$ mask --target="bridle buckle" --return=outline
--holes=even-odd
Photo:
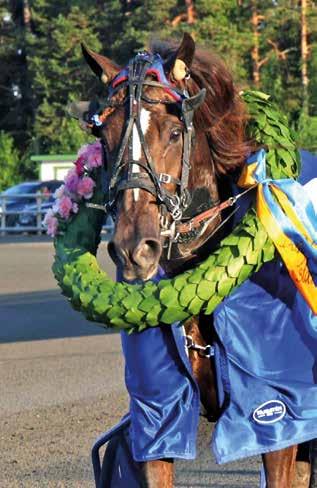
[[[172,179],[171,175],[163,173],[160,173],[159,176],[159,182],[162,183],[169,183],[173,180]]]
[[[174,221],[178,221],[181,220],[182,216],[182,209],[181,211],[180,207],[174,207],[172,211],[171,212],[172,217]]]

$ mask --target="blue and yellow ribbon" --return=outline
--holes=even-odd
[[[257,184],[257,195],[256,208],[258,217],[272,240],[297,288],[315,315],[317,315],[317,224],[313,204],[307,195],[303,186],[294,180],[288,179],[274,180],[266,177],[266,151],[262,149],[250,157],[238,181],[238,187],[248,188]]]

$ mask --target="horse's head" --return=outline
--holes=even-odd
[[[241,165],[247,150],[243,140],[243,117],[238,112],[239,103],[236,99],[231,77],[220,62],[201,58],[195,63],[195,43],[189,35],[185,35],[179,49],[166,45],[161,45],[158,53],[143,52],[138,54],[122,69],[106,58],[83,47],[83,52],[88,63],[93,70],[108,86],[108,96],[103,109],[93,116],[94,132],[100,136],[103,143],[107,177],[107,203],[115,221],[115,232],[109,247],[110,256],[122,269],[124,278],[128,280],[138,279],[147,280],[156,274],[161,257],[169,260],[171,247],[177,243],[179,255],[184,255],[200,244],[220,222],[220,212],[201,220],[193,220],[195,214],[201,214],[220,203],[216,180],[216,170],[220,173]],[[228,121],[232,113],[231,128]]]

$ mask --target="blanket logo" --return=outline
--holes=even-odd
[[[253,411],[253,417],[254,421],[260,424],[271,424],[279,421],[285,416],[286,412],[286,408],[285,404],[281,401],[277,400],[271,400],[262,404]]]

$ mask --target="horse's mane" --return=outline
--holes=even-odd
[[[247,140],[245,128],[249,117],[244,104],[237,92],[231,74],[223,62],[214,54],[197,48],[191,70],[191,77],[186,83],[186,88],[191,96],[195,94],[202,88],[207,88],[204,104],[196,111],[194,121],[195,129],[204,131],[207,135],[213,161],[218,174],[226,174],[242,166],[247,156],[256,148],[253,141]],[[164,61],[168,59],[176,52],[177,48],[173,43],[158,41],[153,41],[151,45],[151,51],[160,54]]]

